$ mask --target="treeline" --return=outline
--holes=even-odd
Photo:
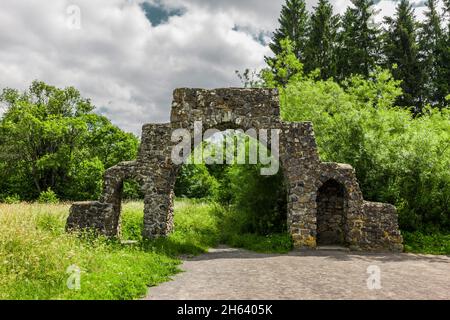
[[[276,30],[270,47],[276,56],[282,53],[281,41],[287,38],[292,42],[293,52],[302,65],[306,74],[317,71],[316,78],[322,80],[332,79],[341,83],[353,75],[360,75],[367,80],[378,67],[390,70],[396,80],[401,80],[402,95],[397,98],[396,105],[413,108],[414,113],[420,114],[426,105],[445,107],[449,105],[446,97],[450,91],[450,0],[426,0],[425,20],[418,21],[408,0],[401,0],[397,6],[394,17],[384,17],[383,23],[376,23],[374,19],[379,13],[373,7],[373,0],[351,0],[352,4],[343,15],[335,15],[330,0],[320,0],[311,14],[306,9],[305,0],[287,0],[282,9],[279,21],[280,27]],[[277,79],[281,84],[285,84],[289,78],[289,70],[283,79]],[[269,65],[273,65],[273,58],[266,58]]]
[[[60,89],[35,80],[25,92],[7,88],[0,94],[0,104],[6,109],[0,121],[0,201],[13,202],[24,200],[35,200],[41,197],[44,201],[97,199],[102,189],[102,178],[104,170],[122,161],[131,160],[136,157],[139,140],[132,134],[126,133],[114,125],[105,117],[94,113],[94,107],[89,100],[81,97],[79,91],[72,87]],[[129,192],[136,193],[135,189]]]

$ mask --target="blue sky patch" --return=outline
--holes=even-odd
[[[155,27],[162,24],[168,22],[169,18],[173,16],[182,16],[185,10],[180,8],[181,9],[173,9],[167,8],[159,2],[155,4],[147,2],[141,3],[141,7],[150,23]]]

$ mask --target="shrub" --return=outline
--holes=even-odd
[[[50,189],[52,188],[48,188],[47,190],[40,193],[38,200],[39,203],[46,204],[55,204],[59,202],[59,200],[57,196],[53,190]]]
[[[9,204],[17,204],[21,202],[20,196],[18,194],[14,194],[12,195],[6,196],[3,200],[4,203]]]
[[[259,165],[234,165],[227,168],[226,179],[222,181],[221,194],[221,201],[225,200],[225,204],[231,204],[231,209],[225,217],[223,223],[225,229],[230,228],[235,230],[239,233],[255,233],[261,235],[284,232],[287,230],[286,221],[286,201],[287,197],[285,187],[283,183],[283,176],[281,170],[277,175],[269,176],[261,176]]]
[[[123,186],[123,199],[130,200],[137,200],[145,198],[140,187],[137,181],[133,180],[125,180]]]
[[[214,198],[216,194],[219,185],[217,181],[209,172],[205,165],[185,164],[187,165],[182,166],[178,175],[175,187],[175,192],[176,196],[180,197],[195,198],[199,199],[204,198]]]
[[[435,233],[433,234],[426,234],[419,232],[403,232],[404,243],[406,252],[420,253],[433,254],[450,255],[450,234]]]

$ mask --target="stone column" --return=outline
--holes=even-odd
[[[172,141],[171,143],[172,126],[169,124],[150,124],[143,127],[141,147],[139,151],[137,177],[144,194],[144,222],[143,237],[151,239],[166,236],[173,230],[173,203],[174,195],[173,191],[176,179],[177,167],[171,162]]]
[[[313,131],[311,123],[283,123],[281,125],[280,158],[284,172],[288,194],[287,206],[288,210],[287,214],[288,218],[288,230],[292,236],[295,248],[312,248],[316,247],[316,217],[315,213],[316,207],[315,173],[319,164],[319,158]]]

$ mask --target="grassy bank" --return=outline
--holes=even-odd
[[[182,200],[175,203],[175,231],[169,238],[152,241],[144,241],[141,236],[143,204],[138,202],[129,203],[124,206],[122,218],[122,240],[136,240],[138,243],[125,245],[120,242],[99,238],[79,237],[74,234],[65,234],[64,227],[69,208],[68,204],[49,205],[45,204],[0,204],[0,299],[135,299],[145,295],[148,287],[166,281],[179,270],[179,255],[195,255],[203,252],[221,242],[227,241],[232,245],[251,249],[262,252],[287,252],[290,247],[290,240],[285,236],[262,237],[247,235],[234,235],[220,230],[227,229],[223,225],[225,211],[215,204]],[[80,290],[70,290],[67,286],[67,280],[71,274],[66,272],[71,265],[81,269]]]

